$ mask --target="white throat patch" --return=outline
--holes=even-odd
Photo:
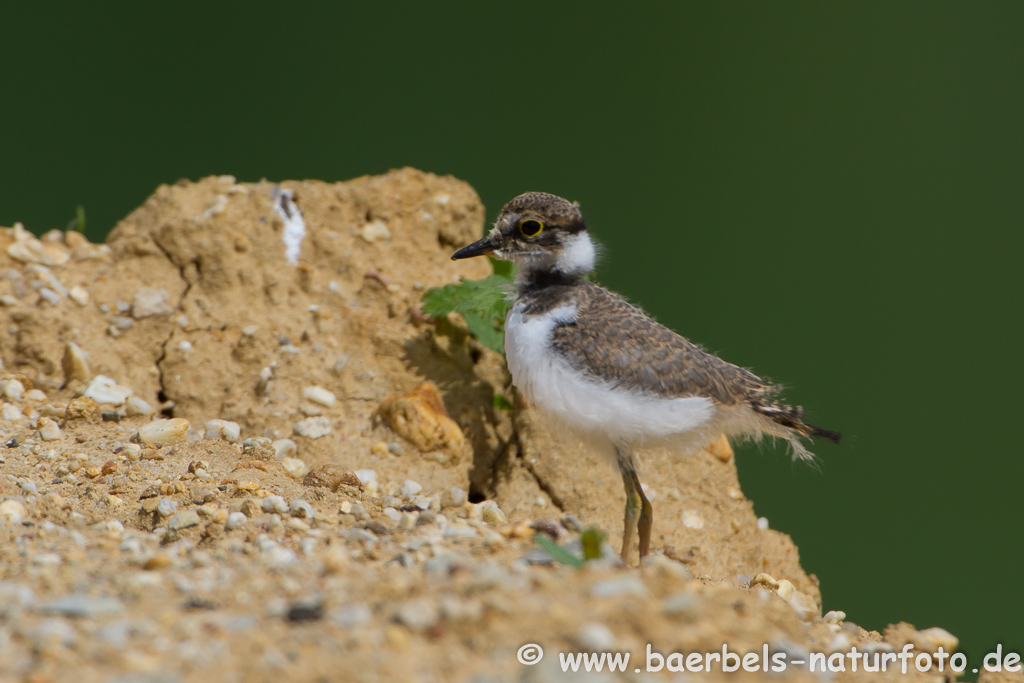
[[[567,239],[561,252],[558,256],[555,265],[555,269],[567,275],[584,275],[594,269],[596,258],[596,248],[585,230]]]

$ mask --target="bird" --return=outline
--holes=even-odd
[[[636,535],[640,560],[649,554],[654,510],[641,484],[635,449],[664,444],[682,452],[696,451],[721,435],[757,438],[770,435],[789,443],[794,459],[813,459],[800,439],[816,436],[839,444],[841,434],[806,423],[802,409],[779,401],[780,387],[739,366],[728,363],[661,324],[622,297],[586,278],[596,266],[597,250],[578,204],[549,193],[527,192],[506,203],[487,236],[453,253],[452,261],[488,254],[513,263],[516,269],[505,326],[504,349],[513,384],[528,402],[618,465],[626,495],[621,560],[628,562]]]

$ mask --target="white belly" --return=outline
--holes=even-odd
[[[532,405],[576,430],[591,437],[600,435],[617,443],[632,445],[674,440],[692,433],[699,446],[706,437],[703,433],[715,414],[715,404],[710,398],[692,397],[668,399],[627,390],[577,372],[550,347],[550,335],[556,325],[574,320],[577,310],[572,306],[558,308],[540,316],[524,317],[518,305],[509,313],[505,329],[505,346],[507,361],[514,383]]]

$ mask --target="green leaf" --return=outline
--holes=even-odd
[[[471,333],[484,345],[499,353],[504,353],[504,322],[510,305],[507,296],[507,289],[512,282],[513,264],[491,259],[495,273],[480,280],[465,280],[439,288],[431,288],[424,293],[421,307],[423,312],[432,317],[442,317],[454,311],[462,315]]]
[[[607,535],[604,531],[597,527],[591,526],[583,530],[581,534],[581,541],[584,559],[589,560],[600,559],[602,555],[602,546]]]
[[[492,406],[497,409],[510,412],[514,410],[514,405],[506,396],[495,393],[492,399]]]
[[[556,561],[578,569],[583,565],[584,560],[578,557],[567,550],[545,535],[540,533],[534,535],[534,540]]]

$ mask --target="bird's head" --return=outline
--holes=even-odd
[[[595,248],[589,237],[584,219],[577,204],[551,194],[536,192],[530,192],[518,196],[504,206],[491,231],[482,239],[454,253],[451,258],[457,260],[487,254],[515,263],[518,269],[525,274],[554,271],[570,277],[579,277],[593,270],[596,257]]]

